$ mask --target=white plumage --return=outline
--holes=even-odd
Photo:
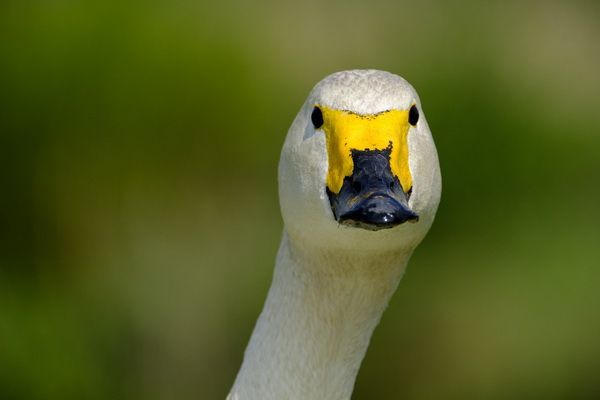
[[[276,263],[272,286],[245,353],[243,363],[228,399],[233,400],[334,400],[350,398],[358,370],[367,348],[371,335],[401,278],[409,258],[432,224],[441,194],[441,178],[435,146],[416,93],[410,84],[400,77],[387,72],[372,70],[355,70],[331,74],[315,86],[291,126],[282,150],[279,168],[279,195],[285,227]],[[408,110],[413,104],[420,110],[420,120],[408,130],[408,156],[413,185],[407,205],[419,215],[418,223],[402,223],[392,228],[373,231],[340,224],[334,217],[326,188],[328,161],[326,135],[311,122],[311,113],[316,105],[363,115],[374,115],[389,110]]]

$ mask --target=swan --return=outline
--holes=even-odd
[[[245,352],[242,364],[227,400],[326,400],[349,399],[372,333],[400,281],[412,252],[425,236],[433,221],[441,195],[441,177],[436,148],[416,92],[406,80],[392,73],[375,70],[350,70],[331,74],[315,85],[290,127],[281,152],[278,174],[280,206],[284,222],[284,229],[270,290]]]

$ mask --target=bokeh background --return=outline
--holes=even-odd
[[[355,68],[381,68],[403,75],[417,88],[439,149],[445,189],[435,225],[416,254],[374,337],[356,383],[355,399],[600,399],[600,5],[597,1],[493,2],[396,1],[274,2],[2,0],[0,12],[0,399],[224,399],[240,365],[242,354],[267,292],[282,228],[276,189],[276,165],[287,128],[315,82],[334,71]]]

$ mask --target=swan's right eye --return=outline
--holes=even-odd
[[[312,112],[311,116],[311,120],[315,128],[316,129],[320,128],[323,124],[324,122],[322,112],[320,108],[315,106]]]

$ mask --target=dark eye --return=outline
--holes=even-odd
[[[417,124],[419,117],[419,112],[415,104],[410,108],[409,113],[409,115],[408,120],[410,124],[414,126]]]
[[[311,115],[311,120],[315,128],[316,129],[320,128],[323,124],[324,123],[321,109],[318,107],[314,107],[314,108]]]

